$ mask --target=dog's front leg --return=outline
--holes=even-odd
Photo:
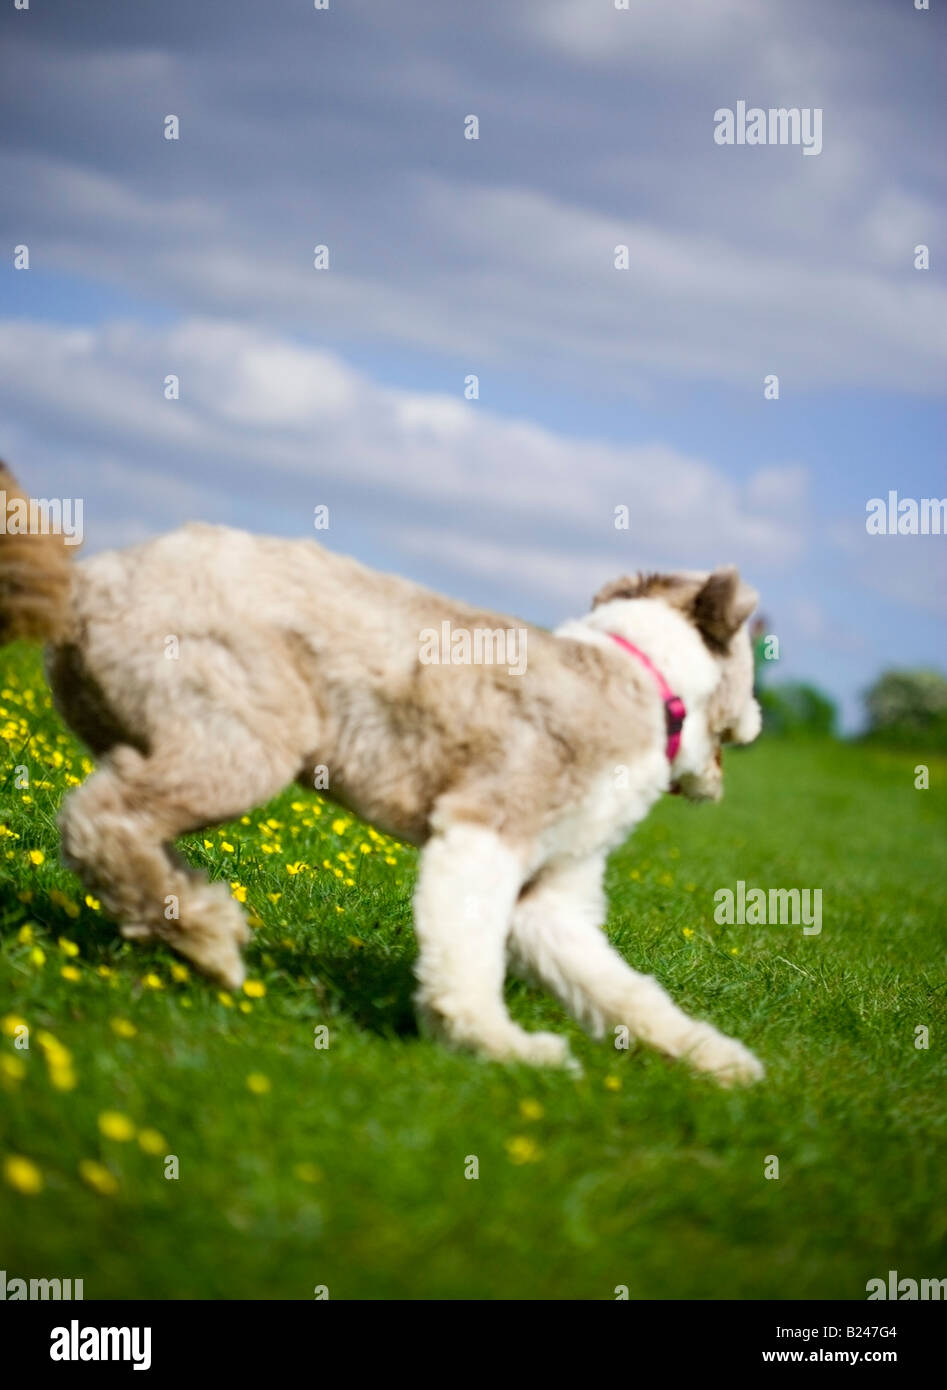
[[[597,856],[579,860],[565,860],[547,867],[523,893],[512,917],[511,946],[514,963],[553,990],[594,1035],[601,1037],[606,1027],[624,1026],[633,1035],[672,1056],[685,1058],[696,1069],[710,1073],[722,1084],[753,1081],[763,1075],[762,1065],[743,1044],[681,1010],[654,978],[632,970],[610,944],[600,926],[606,913],[602,883],[605,858]]]
[[[498,1059],[520,1060],[535,1064],[563,1064],[570,1060],[566,1040],[553,1034],[525,1032],[509,1018],[503,999],[507,939],[512,911],[523,880],[523,860],[497,833],[477,825],[455,824],[435,834],[423,849],[414,905],[415,923],[420,949],[417,971],[419,986],[416,998],[423,1025],[455,1044],[472,1048]]]

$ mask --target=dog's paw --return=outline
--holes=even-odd
[[[559,1035],[547,1031],[531,1032],[515,1027],[501,1039],[491,1040],[486,1049],[492,1057],[498,1060],[523,1062],[535,1066],[559,1067],[574,1071],[578,1066],[571,1054],[567,1039]]]
[[[120,927],[121,934],[125,939],[137,941],[147,941],[153,939],[154,934],[149,926],[142,924],[126,924]]]
[[[422,992],[415,999],[420,1030],[423,1036],[442,1041],[453,1047],[468,1050],[495,1061],[506,1062],[520,1062],[535,1066],[560,1067],[575,1071],[579,1066],[571,1056],[567,1040],[559,1035],[546,1031],[530,1032],[522,1028],[507,1017],[485,1017],[469,1012],[459,1014],[448,1012],[432,1003]]]
[[[193,963],[201,972],[230,989],[240,989],[246,976],[240,948],[249,938],[249,928],[240,906],[231,896],[224,884],[198,884],[182,901],[180,920],[171,924],[161,935],[173,949]]]
[[[712,1076],[721,1086],[747,1085],[762,1079],[765,1074],[763,1065],[748,1048],[738,1041],[715,1032],[701,1039],[685,1053],[687,1060],[698,1070]]]
[[[232,990],[240,989],[246,977],[246,970],[238,944],[232,936],[206,933],[198,934],[181,933],[172,943],[175,950],[189,960],[205,975]]]
[[[235,991],[241,988],[246,978],[246,968],[238,949],[222,947],[220,951],[215,953],[213,958],[202,963],[202,969],[214,979]]]

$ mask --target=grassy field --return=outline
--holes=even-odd
[[[254,922],[247,989],[234,997],[197,977],[167,951],[127,944],[59,862],[55,818],[63,793],[92,767],[52,713],[35,652],[12,647],[0,656],[0,724],[6,755],[0,798],[0,1261],[9,1277],[84,1277],[86,1297],[311,1298],[319,1285],[333,1298],[611,1298],[622,1284],[633,1298],[864,1298],[866,1281],[893,1268],[912,1278],[947,1276],[944,789],[947,765],[931,766],[931,791],[914,790],[914,757],[838,745],[768,742],[727,756],[727,799],[718,807],[692,807],[669,797],[610,863],[610,933],[631,964],[659,976],[682,1005],[744,1039],[768,1065],[768,1080],[750,1091],[728,1092],[641,1048],[624,1051],[586,1039],[552,1000],[514,981],[509,1004],[520,1022],[569,1032],[583,1077],[489,1064],[418,1039],[412,1017],[410,898],[417,857],[324,802],[293,790],[238,822],[183,842],[189,860],[230,883]],[[741,879],[754,886],[823,889],[823,932],[806,937],[799,926],[715,925],[713,892]],[[763,1177],[768,1155],[779,1158],[779,1179]],[[29,1050],[15,1048],[20,1023],[29,1026]],[[914,1046],[919,1025],[931,1030],[928,1050]],[[167,1155],[177,1156],[179,1177],[166,1178]]]

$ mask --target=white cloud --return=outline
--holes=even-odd
[[[735,44],[745,47],[750,37],[757,40],[767,29],[759,5],[752,0],[716,0],[712,5],[703,0],[676,0],[671,6],[664,0],[631,0],[625,9],[617,9],[612,0],[528,0],[518,15],[524,32],[569,58],[611,66],[630,62],[639,67],[656,61],[687,65],[706,62],[708,53],[730,52]]]
[[[837,519],[827,527],[827,536],[836,553],[844,559],[846,578],[887,599],[942,619],[947,617],[947,536],[869,535],[865,527],[865,510],[863,505],[856,515]]]
[[[155,527],[196,514],[224,519],[242,499],[262,527],[268,515],[306,528],[314,501],[330,491],[343,515],[386,535],[390,547],[416,551],[418,535],[441,536],[444,562],[492,563],[504,553],[535,579],[574,563],[585,581],[598,555],[606,567],[662,562],[693,565],[733,559],[759,569],[784,566],[801,553],[803,531],[786,519],[786,471],[771,470],[768,484],[738,485],[710,462],[657,443],[621,447],[593,439],[565,437],[526,420],[507,419],[463,399],[384,388],[336,357],[245,326],[195,319],[169,329],[119,323],[89,331],[0,320],[0,397],[16,407],[27,457],[30,437],[47,438],[51,429],[71,442],[62,464],[71,477],[83,475],[101,510],[115,500],[126,523],[132,496]],[[163,381],[170,370],[180,378],[180,400],[164,399]],[[615,530],[615,508],[629,508],[629,529]],[[48,491],[54,478],[27,479]]]
[[[276,207],[260,218],[193,192],[169,198],[61,161],[0,155],[0,181],[25,189],[18,225],[46,228],[31,238],[34,266],[104,279],[137,294],[160,290],[173,303],[305,334],[317,323],[320,341],[364,339],[445,354],[479,372],[540,362],[550,378],[580,389],[647,379],[700,380],[746,386],[774,370],[797,390],[857,385],[929,393],[938,391],[947,363],[947,290],[912,268],[913,245],[931,235],[935,217],[926,201],[891,188],[873,189],[857,219],[834,201],[846,180],[837,172],[838,150],[819,161],[799,161],[774,188],[765,216],[736,238],[725,222],[716,231],[659,215],[618,216],[535,188],[479,185],[438,176],[408,174],[402,182],[398,255],[380,251],[359,221],[329,237],[332,270],[312,269],[312,246],[328,234],[296,210]],[[790,234],[800,207],[814,202],[816,211],[801,240]],[[628,246],[628,270],[613,269],[615,246]],[[420,247],[435,248],[437,254],[419,257]]]

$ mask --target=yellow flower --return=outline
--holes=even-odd
[[[135,1137],[135,1126],[129,1118],[120,1112],[107,1111],[101,1113],[98,1118],[99,1129],[104,1137],[120,1142],[127,1142]]]
[[[69,1091],[76,1088],[77,1080],[71,1061],[56,1057],[48,1059],[50,1081],[54,1088],[63,1091]]]
[[[729,949],[731,955],[737,955],[740,953],[738,948],[733,947]]]
[[[279,901],[282,896],[282,892],[272,892],[267,894],[268,900],[275,905]]]
[[[157,991],[164,988],[164,983],[155,972],[150,972],[142,978],[141,983],[144,988]]]
[[[110,1025],[114,1033],[119,1037],[129,1039],[136,1036],[137,1029],[133,1023],[128,1020],[116,1017],[111,1020]]]
[[[113,972],[111,968],[105,965],[98,965],[96,974],[103,978],[112,978]]]
[[[531,1139],[525,1136],[518,1136],[507,1140],[505,1146],[512,1162],[519,1165],[537,1161],[540,1155],[538,1145]]]
[[[101,1195],[114,1195],[118,1190],[118,1183],[113,1174],[102,1164],[94,1160],[84,1159],[78,1165],[79,1174],[86,1183]]]
[[[617,1091],[621,1089],[621,1081],[618,1077],[609,1075],[604,1078],[603,1084],[605,1088],[613,1091]]]
[[[42,850],[35,849],[30,851],[29,852],[29,860],[33,865],[38,866],[44,863],[45,859],[45,855]]]
[[[261,1095],[269,1092],[271,1088],[271,1084],[268,1078],[262,1074],[258,1073],[253,1073],[247,1076],[246,1083],[248,1088],[253,1094]]]
[[[91,894],[86,894],[84,898],[85,905],[89,907],[92,910],[97,911],[101,911],[101,902]]]
[[[389,855],[385,857],[385,862],[387,865],[394,866],[397,862],[395,857]]]
[[[39,1030],[36,1035],[36,1039],[46,1055],[47,1059],[56,1058],[68,1062],[71,1058],[71,1053],[59,1041],[56,1037],[46,1030]]]
[[[28,1026],[26,1020],[19,1016],[14,1014],[9,1014],[0,1019],[0,1030],[6,1037],[14,1037],[17,1029]]]
[[[172,962],[169,968],[172,979],[178,982],[185,982],[190,978],[188,968],[182,964],[176,962]]]
[[[670,873],[666,872],[660,875],[659,879],[660,885],[668,887],[673,886],[673,877]]]
[[[23,1195],[35,1195],[41,1191],[44,1185],[42,1174],[37,1165],[27,1158],[17,1155],[9,1155],[4,1158],[3,1173],[7,1184]]]
[[[308,868],[308,865],[300,861],[293,863],[287,863],[285,867],[287,873],[293,876],[297,875]]]
[[[46,959],[45,954],[40,947],[34,946],[30,952],[28,958],[31,964],[38,968],[44,966]]]
[[[79,953],[79,946],[73,941],[64,937],[59,937],[58,942],[60,950],[69,957],[76,957]]]
[[[251,1013],[253,1008],[252,1004],[245,1000],[240,1002],[239,1009],[242,1013],[247,1014]]]
[[[316,1183],[320,1181],[322,1177],[322,1173],[320,1169],[317,1165],[307,1162],[303,1162],[294,1166],[294,1174],[300,1181],[308,1183]]]
[[[233,998],[229,993],[225,991],[218,992],[218,1001],[226,1007],[233,1007]]]
[[[682,930],[683,936],[688,939],[694,936],[694,930],[685,926]]]
[[[359,849],[360,853],[364,854],[368,854],[372,853],[372,847],[368,844],[363,842],[359,845]]]
[[[138,1144],[144,1152],[153,1155],[163,1154],[167,1147],[165,1139],[159,1132],[149,1127],[138,1132]]]
[[[243,985],[243,990],[246,995],[251,998],[261,998],[265,996],[266,992],[266,986],[262,981],[248,980]]]
[[[24,1062],[18,1057],[4,1056],[0,1058],[0,1072],[8,1079],[14,1081],[19,1081],[26,1075],[26,1068]]]
[[[519,1107],[520,1114],[525,1118],[529,1120],[537,1120],[543,1117],[544,1111],[542,1105],[537,1101],[533,1099],[525,1099],[520,1102]]]
[[[227,841],[221,841],[221,848],[227,853],[231,853],[231,854],[235,852],[235,848],[232,844]]]
[[[80,971],[76,967],[67,965],[62,968],[60,973],[63,978],[71,982],[75,982],[81,979]]]
[[[231,887],[232,897],[240,903],[245,903],[247,898],[247,888],[238,882],[232,882]]]
[[[18,942],[25,945],[32,944],[33,940],[33,927],[31,923],[26,923],[20,929],[18,933]]]
[[[291,809],[295,812],[300,812],[306,809],[306,807],[304,803],[298,801],[294,801],[291,805]]]
[[[349,821],[343,818],[337,818],[332,823],[331,829],[335,834],[340,835],[347,829],[350,823]]]

